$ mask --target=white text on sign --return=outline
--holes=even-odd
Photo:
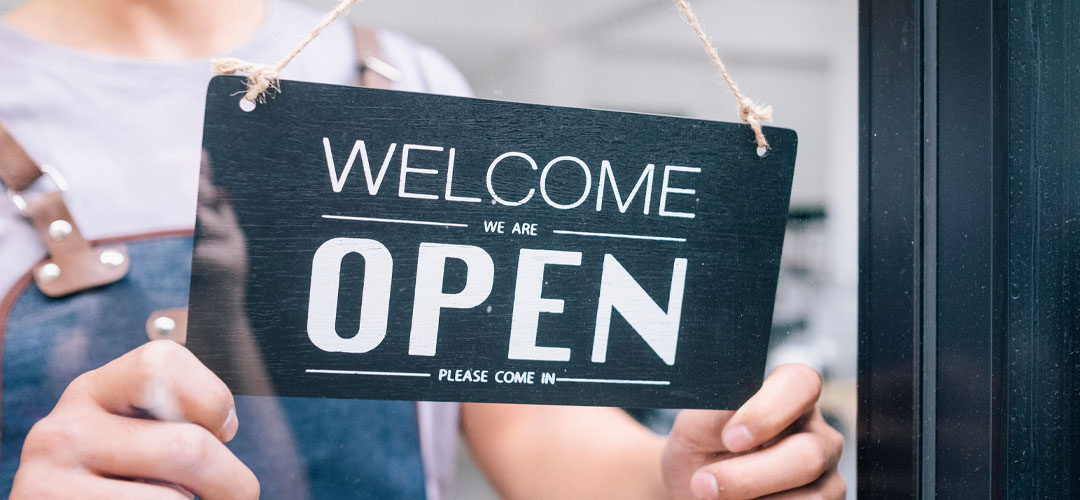
[[[321,350],[331,352],[366,353],[379,346],[386,337],[393,273],[393,257],[384,245],[372,239],[354,238],[335,238],[321,245],[314,255],[309,298],[307,332],[312,343]],[[492,290],[495,272],[491,256],[482,248],[469,245],[421,243],[417,256],[416,282],[408,354],[416,356],[435,356],[441,309],[471,309],[483,304]],[[614,256],[605,253],[601,274],[591,359],[595,363],[606,363],[611,317],[616,310],[667,366],[675,362],[688,259],[674,258],[666,311],[655,302]],[[520,249],[507,357],[512,359],[567,362],[571,356],[571,348],[536,344],[540,313],[558,314],[563,312],[564,300],[543,296],[545,266],[581,266],[582,252],[529,249]],[[366,261],[358,331],[353,335],[341,336],[336,327],[341,264],[347,254],[359,254]],[[450,258],[464,263],[467,269],[464,289],[455,293],[443,293],[446,264]]]
[[[557,157],[549,161],[541,168],[533,157],[524,152],[507,152],[491,160],[486,170],[485,187],[493,203],[506,206],[520,206],[533,201],[538,189],[533,187],[522,193],[499,192],[496,188],[497,180],[513,176],[517,184],[528,184],[521,181],[522,176],[534,176],[540,171],[538,180],[527,181],[539,187],[540,198],[551,207],[562,210],[574,209],[583,205],[591,197],[595,183],[595,211],[604,211],[604,202],[609,193],[620,213],[626,213],[638,195],[642,195],[641,210],[643,215],[650,214],[654,191],[658,191],[657,215],[664,217],[694,218],[696,214],[668,206],[679,202],[672,195],[695,196],[696,190],[676,186],[676,176],[701,173],[701,168],[672,165],[664,166],[658,190],[654,190],[655,178],[659,174],[656,164],[647,164],[625,198],[616,182],[612,164],[609,160],[602,160],[598,173],[594,176],[593,168],[580,158],[568,155]],[[367,144],[364,140],[356,140],[343,168],[339,171],[329,138],[323,137],[323,145],[332,190],[336,193],[342,192],[359,155],[368,194],[374,196],[379,193],[386,174],[395,158],[400,155],[397,197],[430,200],[444,199],[451,202],[482,203],[480,198],[453,194],[455,165],[457,154],[456,148],[411,144],[403,144],[398,155],[399,143],[389,144],[377,171],[373,172]],[[559,175],[575,169],[583,174],[580,195],[575,194],[566,200],[555,200],[549,189]],[[441,193],[419,192],[408,186],[409,176],[432,176],[445,175],[445,188]],[[416,157],[421,154],[430,159],[432,155],[446,155],[437,161],[447,163],[444,175],[438,169],[416,167]],[[693,184],[681,178],[681,185]]]
[[[510,230],[510,234],[518,234],[532,236],[537,236],[539,224],[533,223],[529,223],[515,222]],[[485,233],[506,234],[506,223],[503,221],[493,221],[485,220],[483,223]]]

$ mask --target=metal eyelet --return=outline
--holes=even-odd
[[[114,268],[123,265],[126,260],[124,254],[116,250],[109,249],[101,252],[99,256],[99,261],[105,266]]]
[[[55,280],[61,276],[61,269],[56,263],[47,263],[38,270],[38,279],[43,283],[48,283]]]
[[[73,232],[73,226],[68,220],[58,219],[49,224],[48,233],[51,239],[55,241],[61,241]]]
[[[175,320],[167,316],[159,316],[153,320],[152,325],[154,331],[164,338],[169,335],[174,331],[177,326]]]

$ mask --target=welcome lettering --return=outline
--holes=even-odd
[[[654,196],[654,184],[659,184],[657,214],[663,217],[694,218],[695,213],[672,209],[669,205],[677,203],[672,195],[693,196],[697,190],[677,186],[693,185],[693,179],[681,178],[688,174],[700,174],[701,168],[673,165],[666,165],[662,170],[662,178],[656,183],[657,165],[650,163],[642,169],[632,188],[620,188],[617,184],[612,163],[608,160],[602,160],[599,170],[594,176],[592,167],[578,157],[566,155],[553,158],[542,167],[530,154],[513,151],[501,154],[486,164],[485,188],[493,201],[504,206],[521,206],[533,201],[538,191],[544,204],[559,210],[570,210],[583,206],[591,196],[595,196],[595,212],[604,211],[604,198],[611,197],[607,207],[613,206],[621,213],[626,213],[637,196],[641,195],[640,209],[643,216],[650,213]],[[384,178],[393,160],[399,156],[399,179],[397,197],[433,200],[444,199],[452,202],[481,203],[481,198],[454,195],[454,177],[457,149],[404,143],[398,156],[399,143],[390,143],[375,172],[366,140],[356,140],[343,166],[339,169],[329,137],[322,140],[331,187],[334,193],[342,193],[358,155],[364,173],[368,195],[378,195]],[[579,169],[584,175],[584,182],[579,186],[580,196],[568,200],[556,201],[548,188],[564,169]],[[445,189],[440,193],[418,192],[408,187],[409,175],[445,175]],[[429,163],[433,152],[446,156],[438,161],[447,165],[444,171],[433,168],[420,168],[410,164],[410,153],[415,161],[416,152],[426,152]],[[530,186],[526,192],[513,195],[497,191],[492,180],[498,177],[513,180],[515,184]]]

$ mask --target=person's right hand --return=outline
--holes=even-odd
[[[168,500],[191,499],[193,494],[205,500],[253,500],[259,498],[259,484],[253,473],[222,444],[234,438],[238,428],[233,397],[226,385],[185,348],[170,341],[155,341],[142,346],[100,368],[81,375],[70,384],[51,413],[33,426],[25,440],[10,499],[17,500],[85,499],[134,500]]]

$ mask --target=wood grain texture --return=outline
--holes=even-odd
[[[668,117],[544,106],[283,81],[281,95],[247,113],[237,105],[243,79],[217,76],[209,88],[204,139],[207,163],[201,182],[190,310],[189,347],[237,392],[299,396],[684,408],[734,408],[754,392],[763,374],[797,142],[794,131],[772,128],[765,130],[774,148],[763,159],[756,154],[751,130],[744,125]],[[392,258],[386,337],[367,353],[326,352],[314,344],[307,331],[314,260],[320,246],[336,237],[378,241]],[[606,259],[617,261],[649,298],[648,303],[668,312],[676,261],[686,259],[685,288],[673,362],[669,364],[620,311],[612,311],[605,361],[596,361],[594,341]],[[491,258],[493,274],[490,292],[474,307],[440,309],[433,355],[410,355],[411,336],[431,321],[413,320],[417,290],[451,295],[476,286],[477,270],[458,259],[446,259],[442,282],[416,281],[421,244],[478,247]],[[580,254],[580,264],[547,264],[540,285],[542,298],[562,300],[562,312],[540,312],[535,345],[569,349],[569,361],[509,359],[522,249]],[[373,262],[353,252],[342,258],[334,326],[344,340],[356,335]],[[439,377],[440,370],[488,370],[487,382],[451,382]],[[493,380],[499,371],[535,372],[535,383],[505,384]],[[358,153],[347,178],[342,171],[359,139],[370,164],[370,182]],[[348,375],[307,370],[414,373],[431,376]],[[390,146],[396,145],[375,195],[371,194]],[[426,147],[409,149],[408,169],[403,183],[402,155],[408,144]],[[510,156],[492,168],[493,160],[512,151],[534,159],[536,169],[521,155]],[[449,198],[447,177],[451,147],[455,153]],[[660,384],[603,383],[598,380],[667,382]],[[525,235],[513,232],[520,223],[530,224]],[[556,383],[540,383],[544,373],[556,376]],[[611,178],[617,184],[624,211],[614,195]],[[638,180],[643,181],[635,197],[626,201]],[[489,231],[496,222],[504,223],[502,234]],[[610,292],[625,298],[633,286]],[[336,173],[328,168],[327,143]],[[643,173],[653,164],[652,184]]]

